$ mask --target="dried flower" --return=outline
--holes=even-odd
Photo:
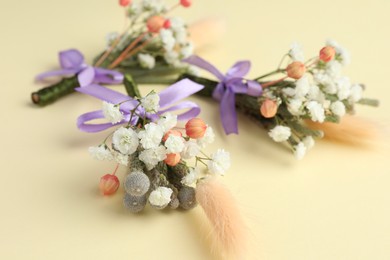
[[[124,188],[127,193],[133,196],[142,196],[146,194],[149,189],[150,185],[150,181],[147,175],[144,173],[140,171],[135,171],[127,175],[124,181]]]
[[[224,175],[225,171],[229,169],[231,164],[230,159],[230,154],[224,150],[222,149],[218,149],[215,153],[211,155],[211,160],[208,161],[208,169],[210,173],[215,174]]]
[[[280,125],[278,125],[271,129],[268,134],[275,142],[283,142],[287,140],[291,135],[291,130],[289,127]]]
[[[166,153],[166,149],[163,145],[157,146],[159,147],[143,150],[144,151],[140,152],[139,159],[143,162],[144,162],[148,170],[150,170],[154,168],[159,162],[165,160],[167,156]]]
[[[315,122],[320,122],[320,123],[324,122],[325,118],[325,111],[322,105],[316,101],[310,101],[306,106],[306,107],[309,111],[311,116],[311,120]]]
[[[105,101],[103,101],[103,107],[102,109],[104,117],[108,120],[113,124],[115,124],[121,122],[123,119],[123,113],[119,110],[119,106],[117,105],[115,105]]]
[[[303,62],[304,60],[304,56],[302,47],[299,43],[295,42],[291,44],[290,48],[289,55],[292,59],[294,61],[298,61]]]
[[[192,140],[190,140],[186,142],[183,150],[181,153],[181,157],[184,159],[190,159],[196,156],[200,153],[200,148],[198,144]]]
[[[260,112],[263,117],[267,118],[271,118],[275,116],[277,112],[278,106],[276,101],[270,99],[266,99],[262,104],[260,108]]]
[[[130,156],[126,155],[119,153],[115,153],[115,161],[120,164],[126,166],[128,166],[129,161],[129,157]]]
[[[340,117],[344,116],[346,112],[346,109],[344,103],[340,101],[336,101],[332,103],[330,107],[331,111],[336,115]]]
[[[88,150],[93,159],[102,161],[103,160],[113,160],[113,156],[110,150],[104,145],[98,145],[100,146],[89,147],[89,149]]]
[[[154,123],[149,123],[144,126],[145,129],[139,132],[137,136],[141,139],[140,141],[144,149],[149,149],[158,147],[160,145],[162,138],[164,134],[162,127]]]
[[[173,135],[171,134],[167,139],[165,142],[165,146],[167,149],[167,153],[181,153],[183,150],[185,146],[184,142],[186,141],[180,136]]]
[[[119,187],[120,183],[118,177],[112,174],[107,174],[100,178],[99,188],[103,195],[111,195],[115,193]]]
[[[153,206],[158,208],[161,209],[165,208],[171,200],[171,196],[173,192],[172,189],[165,187],[158,187],[158,188],[151,192],[151,193],[149,196],[149,203]]]
[[[295,61],[293,62],[287,66],[286,70],[288,77],[295,79],[299,79],[303,76],[306,71],[306,67],[305,66],[302,62],[298,61]]]
[[[208,126],[203,137],[198,139],[197,140],[197,144],[202,148],[203,148],[207,145],[213,143],[215,139],[215,135],[213,130],[212,127]]]
[[[151,92],[145,97],[141,99],[141,104],[143,108],[144,108],[146,112],[156,112],[159,110],[159,106],[160,98],[158,94],[154,92]]]
[[[129,155],[135,152],[139,144],[139,140],[136,132],[130,128],[121,127],[115,131],[112,138],[112,142],[115,149],[116,150],[117,150],[121,153],[127,155]]]
[[[186,123],[185,127],[187,136],[191,137],[189,138],[197,139],[202,138],[205,134],[207,127],[207,126],[203,120],[199,118],[193,118]]]
[[[172,114],[170,113],[166,113],[165,115],[160,118],[157,122],[158,125],[162,127],[163,131],[166,132],[171,129],[177,125],[177,115]]]
[[[197,181],[198,177],[198,169],[196,168],[190,168],[189,172],[182,178],[181,182],[184,186],[185,185],[189,186],[193,184]]]
[[[149,54],[145,54],[139,53],[137,57],[138,57],[138,60],[141,66],[141,67],[149,69],[151,69],[155,67],[155,60],[154,56],[153,56]]]
[[[297,160],[301,160],[305,156],[307,148],[306,147],[302,142],[298,143],[294,148],[294,154]]]

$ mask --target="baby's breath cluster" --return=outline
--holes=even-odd
[[[269,136],[276,142],[286,142],[292,149],[297,159],[303,158],[307,150],[314,146],[314,138],[322,137],[323,133],[306,127],[305,120],[319,123],[328,122],[338,123],[340,118],[347,114],[353,114],[355,103],[376,105],[376,101],[362,98],[364,86],[352,82],[349,78],[342,74],[342,68],[351,62],[347,51],[334,41],[328,41],[323,48],[319,51],[319,55],[310,59],[305,62],[301,45],[294,43],[286,56],[290,60],[285,69],[279,68],[266,76],[282,72],[286,75],[280,79],[263,84],[263,94],[259,99],[261,116],[268,119]]]
[[[123,182],[125,193],[123,202],[125,207],[132,212],[139,212],[146,206],[147,202],[156,209],[173,208],[192,209],[196,204],[194,184],[206,174],[219,175],[224,175],[230,166],[230,154],[222,149],[218,149],[214,154],[208,155],[201,150],[214,141],[215,136],[212,128],[199,118],[194,118],[187,121],[184,127],[178,126],[177,116],[169,113],[163,115],[153,121],[149,119],[148,114],[158,114],[159,106],[159,96],[152,91],[146,97],[139,99],[137,107],[130,112],[130,118],[138,118],[137,123],[131,124],[132,120],[127,121],[120,117],[121,113],[121,104],[111,104],[103,103],[103,113],[106,119],[113,124],[124,123],[114,131],[98,146],[89,148],[92,157],[98,160],[115,160],[119,164],[126,165],[130,169]],[[115,193],[119,185],[119,180],[112,175],[101,179],[100,187],[103,194],[108,195]],[[207,172],[201,174],[200,165],[206,166]]]
[[[194,71],[182,62],[181,60],[188,57],[193,54],[194,47],[192,42],[189,39],[189,34],[186,23],[182,18],[171,15],[172,10],[178,7],[190,7],[192,3],[188,0],[184,1],[182,0],[172,6],[167,6],[163,0],[134,0],[119,4],[125,9],[127,23],[126,29],[121,33],[115,32],[107,34],[107,50],[97,57],[96,65],[104,67],[113,68],[119,67],[127,72],[131,72],[134,77],[139,73],[145,73],[141,71],[146,69],[149,75],[154,71],[158,72],[159,77],[163,73],[175,72],[176,76],[178,73],[177,69],[190,71]]]

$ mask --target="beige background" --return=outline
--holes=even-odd
[[[33,82],[34,74],[57,67],[57,51],[73,47],[80,49],[89,60],[103,47],[105,33],[122,28],[122,13],[115,1],[84,1],[70,0],[10,1],[0,0],[0,28],[1,34],[0,53],[1,133],[0,214],[0,259],[162,259],[179,260],[217,259],[209,253],[209,246],[204,238],[208,233],[200,208],[187,212],[163,212],[148,210],[140,215],[127,215],[121,207],[121,193],[111,198],[100,197],[96,188],[100,176],[113,170],[114,164],[92,161],[87,152],[87,147],[99,143],[105,134],[90,135],[78,131],[75,126],[77,115],[100,107],[96,100],[79,95],[72,95],[51,106],[41,109],[30,104],[29,93],[42,86]],[[348,259],[381,260],[390,259],[390,193],[389,144],[386,140],[371,150],[358,149],[320,141],[303,161],[296,161],[288,151],[270,141],[265,132],[240,114],[240,135],[224,137],[218,119],[218,104],[193,97],[203,108],[203,117],[217,130],[218,140],[208,151],[223,147],[231,152],[233,159],[232,168],[223,180],[235,195],[248,221],[255,247],[248,259]],[[251,59],[253,63],[252,77],[273,70],[293,40],[303,43],[308,57],[317,52],[326,38],[334,38],[351,51],[354,60],[346,72],[357,82],[364,82],[367,87],[366,96],[380,98],[382,103],[379,109],[359,107],[359,114],[386,123],[390,121],[389,46],[390,0],[352,1],[330,0],[326,1],[196,0],[192,9],[175,12],[192,21],[209,15],[217,15],[226,19],[229,30],[225,36],[203,55],[224,71],[237,59]],[[144,94],[152,88],[143,88]]]

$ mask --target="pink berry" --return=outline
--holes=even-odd
[[[261,115],[266,118],[271,118],[275,116],[277,112],[278,108],[277,102],[273,100],[269,99],[266,99],[262,104],[260,110]]]
[[[330,46],[325,46],[327,47],[323,47],[320,51],[319,58],[324,62],[328,62],[335,58],[336,52],[334,48]]]
[[[192,0],[180,0],[180,4],[184,7],[187,8],[191,6],[192,4]]]
[[[131,0],[119,0],[119,2],[120,6],[125,7],[131,4]]]
[[[165,29],[169,29],[171,26],[171,22],[169,19],[165,20],[164,24],[163,25],[163,26]]]
[[[303,76],[306,71],[306,67],[305,66],[302,62],[296,61],[294,62],[293,62],[287,66],[286,70],[288,77],[295,79],[299,79]]]
[[[162,141],[163,140],[164,143],[169,137],[169,136],[174,135],[172,136],[177,136],[182,137],[182,133],[180,131],[176,130],[171,130],[167,131],[163,137]]]
[[[100,181],[99,188],[103,195],[111,195],[115,193],[118,189],[120,184],[119,180],[116,175],[111,174],[107,174],[102,177],[101,177]]]
[[[181,158],[180,154],[178,153],[170,153],[172,154],[167,154],[167,156],[165,160],[164,161],[167,165],[171,166],[175,166],[176,165],[180,162]]]

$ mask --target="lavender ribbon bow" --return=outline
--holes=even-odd
[[[90,66],[85,63],[84,57],[81,52],[75,49],[70,49],[68,50],[59,52],[59,59],[60,65],[62,69],[58,70],[45,72],[40,74],[36,76],[36,80],[43,80],[48,77],[56,76],[60,76],[71,75],[77,74],[78,80],[81,87],[85,87],[94,83],[119,84],[123,81],[123,75],[119,72],[111,70],[95,67]]]
[[[115,104],[123,102],[120,106],[120,111],[124,114],[124,119],[120,122],[116,124],[107,123],[97,124],[93,124],[87,123],[90,121],[104,118],[103,110],[93,111],[79,116],[77,123],[78,128],[82,131],[87,132],[99,132],[120,124],[129,123],[131,116],[130,111],[134,109],[138,104],[140,102],[128,96],[96,84],[92,84],[88,86],[76,88],[77,91],[97,98],[101,100]],[[197,116],[200,112],[200,108],[196,103],[189,101],[182,101],[178,103],[181,100],[203,89],[203,86],[188,79],[184,79],[159,92],[160,102],[160,110],[155,114],[151,114],[147,113],[140,107],[137,108],[137,114],[144,116],[155,122],[159,117],[161,115],[169,111],[188,109],[188,110],[178,115],[178,120],[187,120]],[[130,122],[133,126],[138,121],[139,117],[134,114]]]
[[[251,66],[250,61],[239,61],[232,66],[224,76],[218,69],[208,62],[197,56],[192,56],[183,60],[183,61],[203,69],[216,76],[219,81],[219,83],[213,92],[213,98],[220,101],[220,115],[224,129],[226,134],[234,133],[238,134],[237,116],[235,105],[235,94],[245,94],[256,97],[261,95],[262,91],[262,87],[258,82],[251,80],[247,80],[243,78],[249,71]]]

